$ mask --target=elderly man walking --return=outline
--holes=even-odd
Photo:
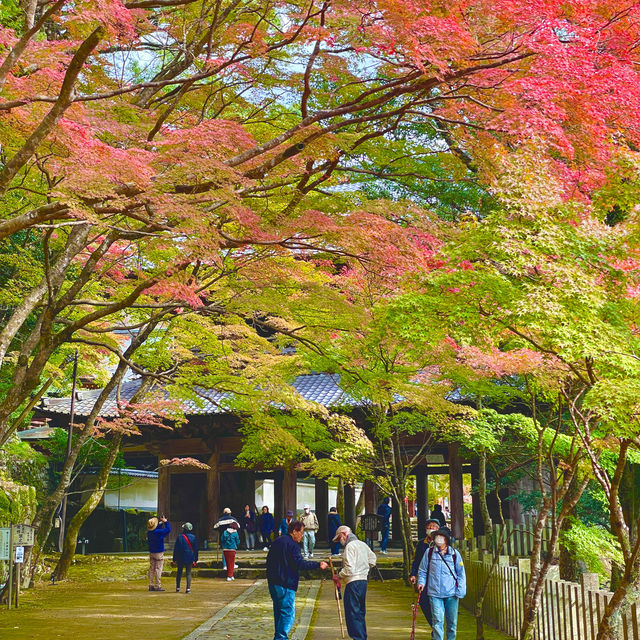
[[[273,640],[287,640],[295,618],[295,596],[298,586],[300,570],[326,569],[329,565],[324,562],[305,561],[302,557],[300,547],[304,531],[304,524],[299,521],[291,521],[288,534],[276,538],[272,544],[267,555],[267,579],[270,593],[273,603],[275,630]]]
[[[346,622],[349,635],[353,640],[366,640],[367,636],[365,619],[366,611],[366,602],[367,580],[369,571],[376,563],[376,557],[367,544],[357,538],[349,527],[342,525],[337,530],[332,542],[338,542],[344,547],[343,558],[343,567],[339,574],[334,576],[334,581],[339,587],[341,578],[345,581],[344,604]]]
[[[446,640],[455,640],[456,636],[458,611],[458,601],[466,595],[466,576],[463,562],[461,556],[451,546],[451,533],[448,528],[442,527],[435,533],[434,540],[435,545],[425,552],[419,566],[418,575],[418,589],[421,593],[421,598],[428,597],[431,610],[432,640],[444,640],[444,630],[446,622]]]

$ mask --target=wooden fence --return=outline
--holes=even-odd
[[[492,532],[493,545],[495,550],[499,540],[505,540],[505,545],[501,553],[507,555],[523,557],[530,557],[533,546],[533,535],[535,523],[529,516],[525,516],[523,524],[514,524],[512,520],[506,520],[504,525],[494,524]],[[477,548],[486,549],[489,547],[488,542],[489,536],[480,536],[470,540],[461,541],[462,546],[470,551]],[[551,536],[551,526],[549,523],[542,531],[542,554],[547,553]],[[505,538],[500,538],[502,533]]]
[[[545,579],[541,602],[537,615],[534,636],[536,640],[596,640],[599,623],[603,616],[605,607],[613,593],[589,587],[589,575],[579,584],[558,579],[553,574]],[[518,639],[523,619],[524,595],[530,573],[517,566],[508,566],[508,558],[504,556],[490,579],[483,606],[484,622]],[[478,600],[478,595],[490,572],[491,561],[474,560],[474,554],[464,552],[467,577],[467,594],[462,603],[468,609],[473,611]],[[640,608],[636,602],[624,617],[620,640],[640,640]]]

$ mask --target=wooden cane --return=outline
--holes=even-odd
[[[345,636],[344,626],[340,601],[341,599],[340,587],[334,582],[334,593],[337,605],[339,617],[341,632],[341,636],[343,640],[344,640]],[[331,570],[332,576],[332,580],[335,575],[335,572],[332,559],[329,557],[329,563]]]
[[[417,614],[422,593],[422,591],[418,591],[418,595],[416,603],[412,604],[413,614],[412,628],[411,633],[410,640],[415,640],[415,629]]]

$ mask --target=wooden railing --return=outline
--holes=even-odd
[[[557,576],[557,567],[553,567],[550,575],[545,579],[543,592],[535,623],[535,640],[596,640],[599,623],[603,616],[606,605],[613,594],[597,588],[597,574],[585,574],[581,584],[560,580]],[[503,556],[490,579],[483,607],[483,618],[484,622],[516,638],[520,638],[524,607],[524,595],[529,576],[526,566],[528,560],[519,562],[519,566],[509,566],[509,556]],[[467,594],[461,603],[468,609],[474,612],[480,591],[490,573],[491,561],[489,557],[484,561],[474,559],[478,552],[469,553],[462,550],[467,572]],[[620,640],[640,640],[640,607],[635,602],[623,618]]]

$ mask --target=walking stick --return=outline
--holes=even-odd
[[[341,632],[341,636],[343,640],[344,640],[345,636],[343,620],[342,615],[342,611],[340,601],[342,597],[340,588],[334,581],[334,592],[338,610]],[[332,578],[336,575],[335,572],[332,559],[329,557],[329,563],[331,570]]]
[[[413,615],[412,628],[410,638],[410,640],[415,640],[415,629],[417,614],[419,607],[420,599],[423,591],[418,591],[418,597],[416,603],[412,604]]]

